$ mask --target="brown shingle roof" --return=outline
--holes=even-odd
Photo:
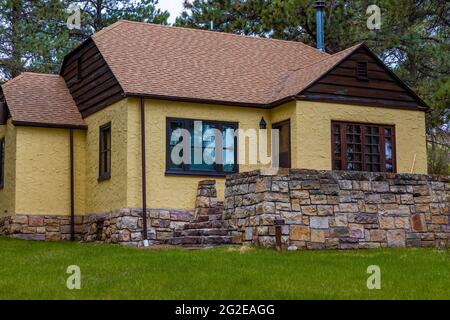
[[[39,126],[43,125],[53,127],[62,127],[83,128],[87,127],[80,114],[66,86],[63,78],[58,75],[42,74],[26,72],[2,85],[2,88],[13,123],[17,125],[34,125]]]
[[[126,94],[131,95],[146,95],[229,102],[247,104],[268,104],[298,93],[313,80],[312,75],[320,75],[342,55],[332,56],[299,42],[276,40],[200,30],[125,21],[120,21],[94,35],[93,39]],[[308,70],[302,68],[310,66]]]

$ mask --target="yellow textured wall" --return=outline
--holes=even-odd
[[[146,131],[147,143],[146,147],[147,169],[148,206],[154,208],[187,209],[193,209],[198,182],[208,178],[202,177],[191,177],[165,176],[166,138],[166,117],[173,117],[206,120],[218,120],[239,122],[239,129],[259,129],[259,123],[263,115],[270,128],[270,111],[259,109],[189,103],[174,102],[158,100],[145,100],[146,116]],[[129,99],[128,106],[128,122],[129,126],[128,139],[128,159],[129,163],[128,170],[128,206],[133,207],[141,207],[141,193],[140,172],[141,168],[140,151],[140,126],[139,99]],[[223,199],[225,178],[212,178],[216,180],[219,199]],[[240,172],[256,169],[261,165],[240,165]]]
[[[409,173],[413,165],[415,154],[416,158],[413,173],[427,173],[427,162],[425,128],[425,113],[420,111],[412,111],[400,109],[383,108],[356,106],[339,104],[298,101],[297,106],[298,150],[297,152],[298,160],[295,165],[302,168],[324,170],[331,170],[332,166],[331,155],[331,120],[395,125],[396,139],[397,172],[402,173]]]
[[[15,186],[16,182],[15,178],[16,170],[15,165],[16,167],[15,157],[16,159],[16,132],[15,128],[12,124],[10,118],[6,125],[0,125],[0,138],[5,138],[5,169],[4,187],[0,191],[0,216],[9,215],[14,214],[15,210]]]
[[[128,116],[127,112],[128,108],[127,103],[128,99],[124,99],[86,118],[85,121],[88,125],[88,129],[86,133],[86,214],[94,213],[107,212],[116,209],[127,207],[127,135],[128,131],[127,120]],[[111,179],[103,181],[98,181],[99,171],[98,165],[99,161],[99,127],[111,121]]]
[[[70,214],[70,137],[68,129],[43,128],[31,127],[16,127],[16,141],[17,145],[16,158],[16,190],[15,213],[20,214],[53,215],[66,215]],[[84,132],[75,130],[74,136],[75,164],[75,214],[81,214],[85,213],[84,198]]]

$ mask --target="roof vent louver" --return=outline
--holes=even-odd
[[[368,63],[365,61],[359,61],[361,62],[357,62],[356,73],[358,81],[359,80],[367,81],[368,79]]]

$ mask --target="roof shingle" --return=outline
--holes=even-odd
[[[63,78],[58,75],[43,74],[26,72],[2,85],[2,88],[13,123],[19,125],[30,125],[56,127],[87,128],[87,125],[83,120],[66,86]]]
[[[281,93],[295,91],[295,85],[301,91],[304,83],[288,81],[289,88],[280,87],[295,71],[333,56],[299,42],[268,39],[201,30],[126,21],[120,21],[92,36],[93,39],[124,91],[128,95],[147,95],[217,101],[247,104],[269,104],[282,97]],[[309,76],[301,72],[300,77]],[[319,74],[323,68],[319,66]]]

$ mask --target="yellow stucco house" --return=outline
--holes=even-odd
[[[300,43],[125,21],[120,21],[94,35],[66,56],[59,75],[24,73],[3,85],[0,94],[0,143],[1,153],[0,198],[0,232],[28,239],[64,239],[81,234],[82,224],[92,216],[106,215],[112,212],[148,212],[162,221],[160,227],[169,233],[181,215],[194,209],[199,181],[213,177],[217,182],[218,200],[223,199],[225,175],[268,166],[261,163],[238,162],[238,139],[224,136],[224,165],[175,163],[169,155],[175,144],[172,134],[177,129],[193,130],[195,121],[202,121],[203,128],[215,128],[225,133],[229,129],[280,129],[279,164],[283,167],[329,170],[344,170],[409,173],[427,173],[425,122],[426,104],[403,83],[362,43],[333,55]],[[208,147],[202,141],[200,147],[201,151]],[[139,235],[126,235],[140,240]]]

